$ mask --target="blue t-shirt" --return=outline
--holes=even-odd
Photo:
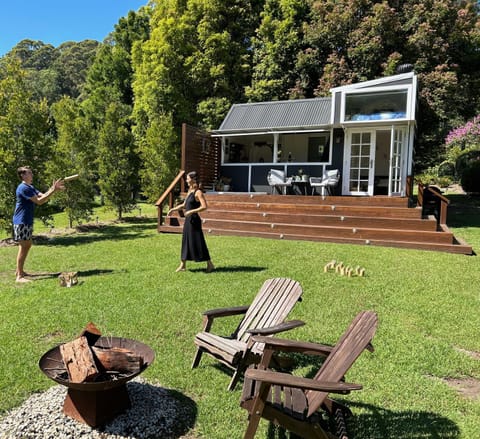
[[[38,194],[41,193],[31,185],[21,182],[18,186],[16,190],[16,203],[15,210],[13,218],[13,224],[16,225],[20,224],[27,225],[33,225],[34,219],[34,213],[35,203],[29,199]]]

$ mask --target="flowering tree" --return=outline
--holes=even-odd
[[[456,159],[461,152],[467,150],[480,150],[480,114],[475,117],[464,125],[451,130],[448,134],[445,140],[445,144],[447,152],[447,159]]]
[[[443,164],[452,166],[457,177],[461,177],[463,183],[463,174],[471,167],[472,163],[478,161],[480,157],[480,114],[465,124],[450,131],[445,140],[446,154],[446,160]]]

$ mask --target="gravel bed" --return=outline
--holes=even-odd
[[[192,409],[173,396],[170,390],[147,383],[141,378],[137,378],[126,384],[131,402],[131,408],[101,428],[94,428],[65,416],[62,411],[67,390],[65,386],[57,385],[44,392],[34,394],[25,401],[21,406],[6,413],[0,420],[0,439],[70,439],[74,438],[109,439],[125,438],[144,439],[163,439],[178,438],[189,429],[188,424],[192,424]]]

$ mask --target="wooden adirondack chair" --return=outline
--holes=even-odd
[[[362,386],[344,382],[344,376],[364,349],[374,350],[371,344],[377,325],[377,316],[374,312],[366,311],[358,314],[342,337],[333,348],[313,343],[262,337],[253,337],[256,342],[265,344],[264,352],[260,363],[257,368],[251,367],[246,371],[241,404],[249,412],[249,423],[243,439],[254,439],[259,422],[262,417],[304,438],[339,439],[347,439],[344,415],[352,415],[349,409],[329,398],[329,393],[348,393],[353,390],[360,390]],[[266,369],[273,354],[278,351],[295,352],[317,355],[325,355],[326,359],[313,379],[303,378]],[[336,434],[330,432],[328,426],[331,421],[336,421]]]
[[[233,390],[240,377],[250,364],[260,361],[263,350],[263,344],[252,342],[252,335],[259,335],[267,336],[305,325],[302,321],[296,319],[285,323],[285,319],[297,301],[301,301],[302,289],[299,283],[291,279],[285,278],[276,278],[266,280],[251,305],[210,310],[203,313],[203,331],[195,335],[195,342],[197,349],[192,365],[192,369],[198,366],[203,352],[207,353],[235,371],[227,389]],[[210,332],[214,319],[218,317],[231,316],[245,314],[239,325],[232,335],[227,338]]]

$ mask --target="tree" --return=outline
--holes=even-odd
[[[108,106],[103,125],[99,130],[97,158],[99,177],[98,184],[107,205],[116,209],[118,219],[122,218],[123,213],[131,210],[135,205],[134,191],[136,178],[135,171],[137,167],[133,136],[129,124],[130,108],[124,104],[117,102],[111,102]]]
[[[298,53],[303,48],[303,25],[306,20],[309,9],[307,0],[266,0],[264,9],[261,14],[261,22],[256,34],[252,39],[253,57],[253,71],[251,85],[246,87],[245,93],[250,101],[258,101],[282,99],[288,98],[290,90],[295,88],[299,80],[295,67],[295,61]]]
[[[469,0],[416,0],[381,2],[365,0],[328,0],[312,3],[310,20],[305,27],[304,49],[297,58],[296,69],[298,73],[295,95],[307,97],[325,95],[332,87],[393,74],[401,63],[412,63],[419,78],[419,105],[417,115],[418,129],[417,133],[416,158],[417,167],[426,168],[439,160],[442,154],[443,139],[451,127],[474,115],[480,104],[480,53],[477,48],[480,41],[480,24],[477,2]]]
[[[251,58],[251,37],[259,22],[259,14],[264,1],[237,0],[229,2],[214,0],[167,0],[152,2],[153,7],[150,38],[143,43],[133,46],[133,63],[135,74],[133,86],[135,98],[134,111],[136,141],[143,159],[141,175],[145,193],[151,198],[156,197],[167,187],[179,167],[180,149],[180,128],[183,122],[208,128],[217,128],[232,103],[245,100],[244,89],[250,80]],[[154,181],[162,186],[153,187]]]
[[[0,227],[6,230],[11,230],[12,213],[15,201],[15,189],[19,182],[16,171],[19,166],[30,166],[34,172],[36,186],[40,188],[51,184],[51,180],[47,182],[45,173],[46,163],[51,155],[53,132],[47,104],[45,100],[38,102],[33,99],[26,78],[26,72],[21,69],[19,61],[14,58],[6,58],[0,61],[0,185],[2,189],[0,193]],[[38,212],[47,212],[44,208]]]
[[[149,36],[149,8],[141,8],[138,13],[130,12],[127,17],[120,20],[115,29],[98,49],[94,60],[88,72],[86,84],[84,90],[81,115],[85,120],[84,124],[90,130],[92,139],[98,137],[103,129],[107,119],[107,113],[112,106],[121,106],[124,119],[130,120],[133,107],[133,92],[132,88],[133,72],[131,61],[131,47]],[[132,144],[130,165],[134,166],[131,172],[131,184],[136,194],[140,186],[138,170],[140,163]],[[132,131],[132,124],[129,122],[124,124],[125,129]],[[91,169],[98,176],[99,170],[93,169]],[[116,150],[112,149],[108,154],[114,154]]]
[[[167,186],[175,176],[177,167],[178,159],[176,152],[176,146],[177,138],[170,114],[162,114],[155,120],[153,120],[147,129],[146,135],[140,141],[138,150],[142,164],[140,171],[140,176],[142,184],[142,192],[149,202],[153,202],[157,200],[159,196],[159,188]]]
[[[88,221],[92,213],[95,193],[94,188],[96,175],[95,170],[91,165],[95,158],[91,135],[93,131],[88,125],[87,119],[80,116],[80,108],[77,102],[69,97],[65,97],[52,106],[52,112],[55,119],[57,135],[57,140],[53,148],[53,154],[48,163],[48,173],[53,177],[80,174],[81,179],[66,183],[66,190],[58,194],[54,201],[66,212],[69,222],[69,227],[73,227],[74,222],[80,223],[83,219]]]
[[[86,40],[79,42],[66,42],[55,48],[49,44],[45,44],[41,41],[35,41],[27,39],[20,41],[5,57],[18,59],[22,68],[27,72],[27,82],[37,101],[45,97],[49,103],[57,102],[63,96],[78,97],[85,82],[86,73],[93,59],[99,43],[93,40]]]
[[[61,95],[65,95],[76,98],[81,94],[84,84],[86,80],[87,72],[93,61],[100,42],[93,40],[85,40],[80,42],[66,42],[61,44],[56,50],[58,54],[56,59],[51,68],[57,73],[60,91]]]

